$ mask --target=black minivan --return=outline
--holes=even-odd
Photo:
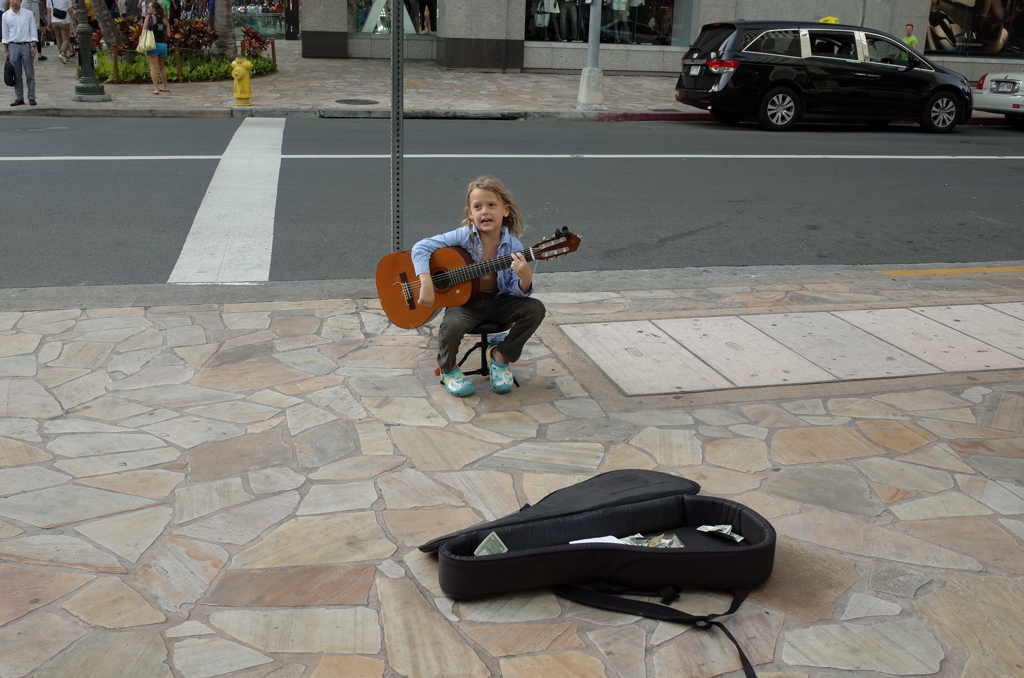
[[[675,92],[677,102],[709,110],[721,123],[734,124],[748,118],[756,120],[764,130],[786,131],[803,119],[854,118],[881,127],[894,120],[916,120],[928,132],[947,133],[972,114],[972,89],[964,76],[929,61],[894,37],[878,30],[837,24],[741,21],[707,24],[684,56]]]

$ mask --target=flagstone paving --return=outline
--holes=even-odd
[[[432,373],[436,322],[408,333],[390,328],[373,299],[75,310],[0,313],[0,454],[0,677],[321,678],[365,676],[546,678],[555,675],[655,678],[735,675],[741,664],[724,635],[570,604],[545,591],[453,602],[438,588],[436,559],[416,548],[433,537],[505,515],[562,487],[614,468],[652,468],[693,478],[707,493],[743,501],[772,521],[779,534],[775,573],[728,623],[762,676],[787,677],[931,675],[963,678],[1020,675],[1024,587],[1024,373],[1016,370],[626,398],[560,328],[609,321],[622,311],[634,322],[658,322],[681,333],[714,309],[857,312],[912,306],[932,322],[974,310],[949,306],[949,291],[962,291],[964,304],[1015,304],[1024,300],[1023,286],[985,275],[919,283],[873,273],[837,279],[677,281],[663,289],[549,293],[549,318],[515,369],[522,387],[498,397],[477,377],[478,394],[461,401],[447,396]],[[721,612],[728,604],[720,593],[688,592],[673,606],[692,612]]]

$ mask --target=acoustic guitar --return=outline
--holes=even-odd
[[[409,250],[388,254],[379,262],[376,272],[376,286],[383,310],[394,325],[406,329],[418,328],[435,316],[442,308],[464,305],[478,294],[479,277],[511,267],[512,255],[505,255],[476,263],[467,251],[459,247],[437,249],[430,257],[430,271],[435,290],[435,300],[433,306],[420,306],[418,302],[420,286]],[[522,252],[528,262],[559,257],[577,251],[580,241],[579,237],[563,228]]]

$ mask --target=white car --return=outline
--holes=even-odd
[[[1016,129],[1024,129],[1024,70],[1017,72],[992,73],[983,75],[979,80],[973,93],[974,110],[996,113],[1003,113],[1010,125]]]

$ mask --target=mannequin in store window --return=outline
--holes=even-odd
[[[422,9],[421,32],[425,34],[433,33],[437,31],[437,0],[420,0],[420,6]]]
[[[559,19],[562,40],[570,40],[574,42],[580,41],[579,30],[579,4],[580,0],[561,0]]]
[[[629,31],[628,23],[629,9],[629,0],[611,0],[612,13],[614,18],[611,28],[612,35],[614,39],[614,43],[620,44],[628,41]]]

